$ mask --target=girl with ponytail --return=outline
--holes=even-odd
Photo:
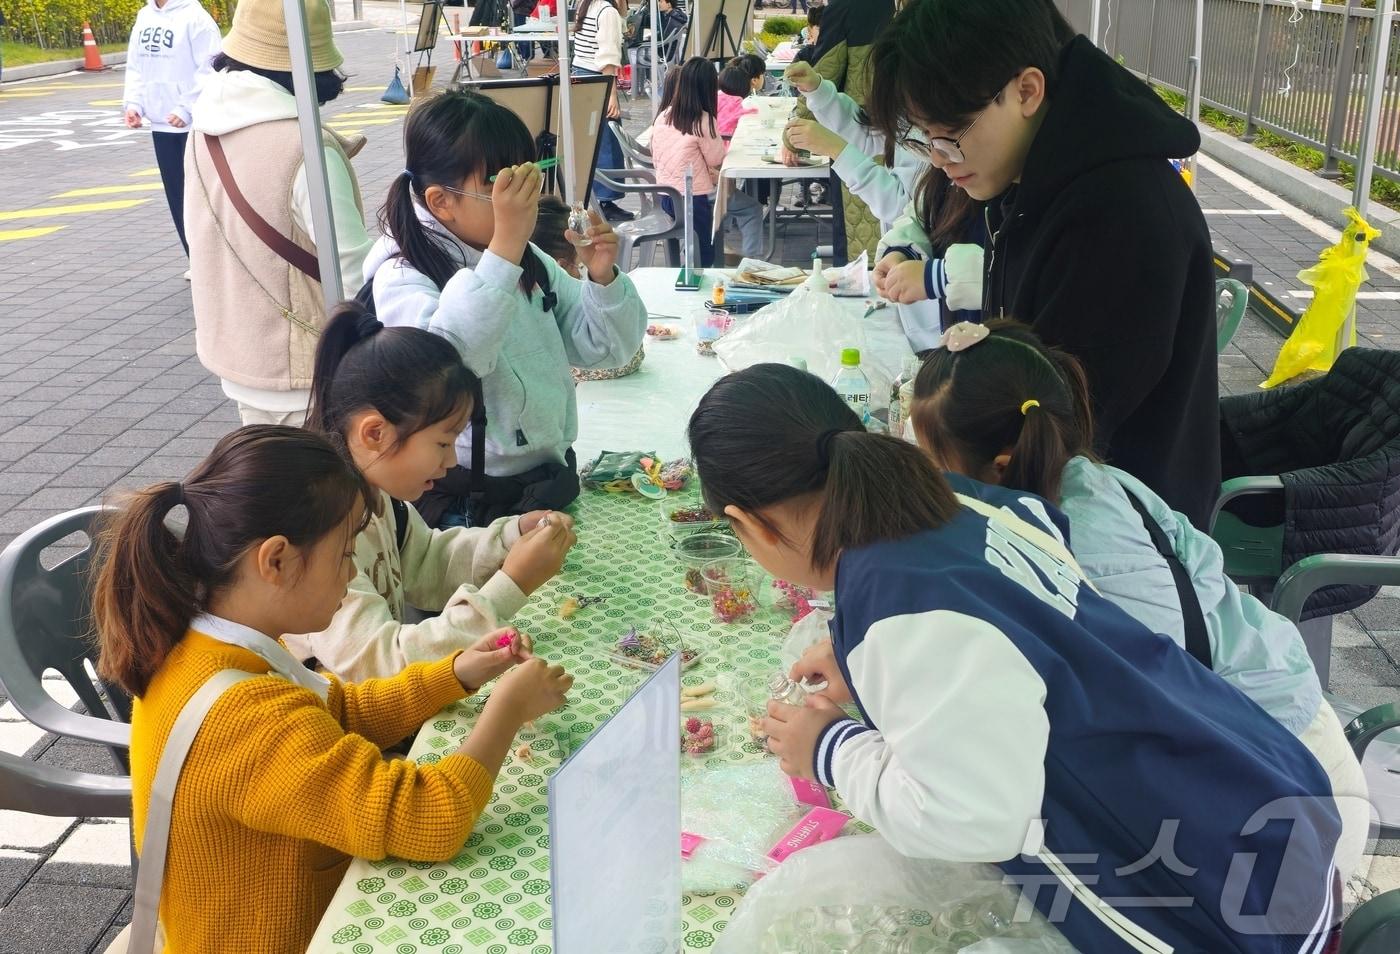
[[[579,253],[586,277],[574,279],[532,244],[542,183],[533,140],[523,122],[511,111],[474,91],[447,90],[414,109],[405,122],[405,169],[393,182],[379,219],[384,235],[371,252],[364,273],[372,282],[375,311],[385,325],[418,327],[447,338],[481,382],[486,412],[484,436],[469,428],[458,442],[461,460],[472,467],[471,445],[484,442],[480,469],[493,478],[521,478],[514,493],[495,488],[491,502],[480,499],[480,484],[468,482],[464,469],[455,468],[422,508],[430,523],[482,525],[503,514],[520,512],[526,484],[541,485],[573,469],[571,446],[577,435],[577,408],[570,368],[615,368],[626,364],[643,342],[647,311],[629,278],[617,270],[618,238],[596,213]],[[576,477],[561,500],[557,492],[549,505],[561,509],[578,494]],[[478,500],[466,501],[469,486]]]
[[[365,528],[355,540],[355,575],[332,622],[318,631],[284,637],[284,644],[301,660],[313,659],[340,678],[355,680],[395,675],[411,663],[431,661],[480,643],[499,655],[502,668],[528,656],[531,646],[525,637],[497,650],[498,630],[523,606],[530,594],[557,573],[575,539],[571,517],[543,510],[499,519],[484,528],[430,529],[411,504],[456,465],[455,443],[468,423],[478,382],[448,340],[416,327],[386,328],[357,303],[346,302],[335,312],[318,345],[308,428],[319,431],[348,456],[372,488],[374,503]],[[436,614],[418,623],[407,623],[406,610],[409,605]]]
[[[789,675],[827,684],[800,708],[770,701],[764,730],[784,772],[835,787],[854,814],[907,856],[998,864],[1078,950],[1227,950],[1257,954],[1305,948],[1302,940],[1331,932],[1334,845],[1340,825],[1327,776],[1302,744],[1256,705],[1095,592],[1062,542],[1068,530],[1061,514],[1027,493],[959,480],[959,494],[919,449],[889,436],[868,434],[834,390],[809,373],[762,363],[723,378],[702,399],[689,424],[691,450],[708,507],[725,514],[754,559],[776,577],[836,594],[830,639],[808,649]],[[1170,822],[1175,853],[1171,867],[1154,851]],[[1267,805],[1293,824],[1261,827],[1254,816]],[[1130,899],[1180,898],[1169,907]],[[1269,913],[1244,924],[1242,908]],[[853,702],[857,719],[839,707]]]
[[[349,685],[302,667],[277,641],[281,633],[322,629],[331,621],[353,575],[352,546],[375,502],[362,476],[325,438],[304,430],[261,424],[243,428],[222,439],[188,478],[139,491],[115,516],[100,540],[93,606],[102,675],[133,694],[131,761],[134,842],[141,851],[161,754],[185,705],[215,674],[232,669],[258,675],[227,687],[208,712],[185,758],[170,811],[169,845],[159,908],[170,954],[222,950],[280,954],[305,950],[351,856],[441,861],[457,856],[490,798],[493,782],[519,726],[561,705],[572,680],[560,669],[529,658],[498,681],[477,725],[456,752],[431,765],[385,759],[380,749],[400,741],[440,709],[470,693],[499,669],[499,659],[479,646],[410,668],[393,678]],[[177,508],[186,518],[181,534],[166,527]]]
[[[984,325],[956,325],[918,371],[911,417],[918,440],[940,467],[982,482],[1035,494],[1058,506],[1068,520],[1073,553],[1100,593],[1153,631],[1168,636],[1184,650],[1192,651],[1198,638],[1203,649],[1192,654],[1251,699],[1306,745],[1329,775],[1345,823],[1336,864],[1345,879],[1361,861],[1369,817],[1366,782],[1334,712],[1323,698],[1319,681],[1298,628],[1237,587],[1225,573],[1219,545],[1132,475],[1097,460],[1092,451],[1092,423],[1086,378],[1076,358],[1046,345],[1026,326],[1000,318]]]

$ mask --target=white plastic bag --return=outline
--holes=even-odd
[[[995,866],[906,858],[877,835],[847,835],[796,853],[748,890],[716,943],[713,954],[795,954],[806,951],[858,951],[862,954],[961,951],[971,954],[1076,954],[1058,930],[1027,904],[1020,904],[1020,892],[1002,883],[1003,873]]]
[[[861,351],[861,367],[872,386],[872,404],[878,404],[881,396],[888,397],[889,384],[900,371],[898,356],[891,369],[886,356],[909,350],[900,337],[891,348],[884,333],[874,342],[866,331],[875,331],[861,315],[863,307],[834,298],[825,288],[812,284],[810,280],[782,300],[766,306],[747,318],[739,318],[732,330],[714,343],[714,350],[727,371],[733,372],[761,363],[791,363],[794,358],[803,360],[810,372],[829,382],[839,370],[842,349],[856,348]]]

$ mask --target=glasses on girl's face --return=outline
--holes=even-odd
[[[474,198],[490,202],[493,201],[493,197],[489,194],[480,193],[480,192],[467,191],[444,185],[440,187],[449,192],[466,197]]]

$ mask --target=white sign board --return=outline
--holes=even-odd
[[[551,777],[548,785],[554,954],[672,954],[681,948],[680,764],[680,656],[675,655],[652,675]]]

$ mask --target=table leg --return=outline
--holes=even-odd
[[[768,235],[763,257],[765,261],[771,261],[776,249],[776,223],[783,180],[774,178],[771,182],[767,207],[768,229]]]

